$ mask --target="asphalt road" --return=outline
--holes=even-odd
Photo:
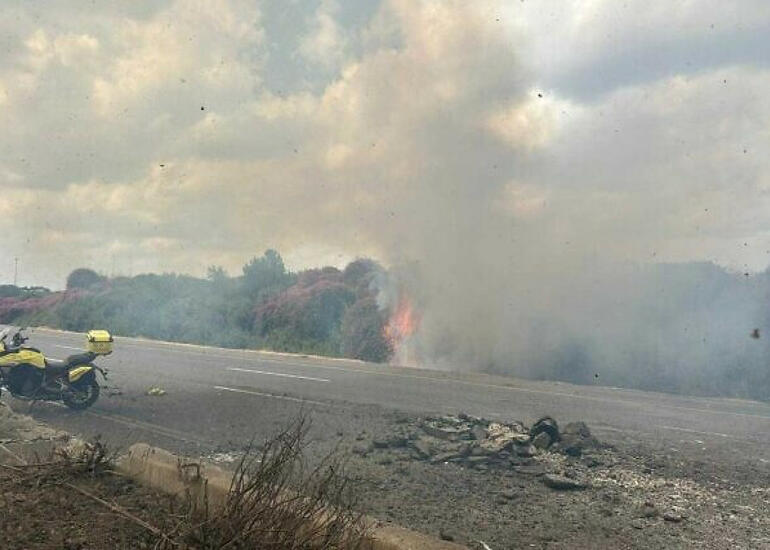
[[[237,443],[280,425],[303,408],[326,430],[341,436],[343,431],[363,430],[392,413],[466,413],[501,420],[518,419],[528,423],[545,414],[563,421],[584,420],[602,437],[621,441],[625,436],[672,448],[723,449],[739,444],[743,460],[767,463],[770,458],[770,404],[732,399],[697,398],[596,386],[580,386],[551,382],[539,382],[472,373],[460,373],[379,365],[352,361],[186,345],[117,337],[113,355],[96,360],[111,371],[108,383],[121,391],[105,391],[99,402],[86,413],[75,413],[47,403],[30,406],[16,402],[15,407],[55,426],[88,436],[99,433],[123,446],[141,440],[185,452],[214,452],[237,448]],[[29,329],[30,343],[56,359],[83,350],[84,335],[39,329]],[[145,395],[153,385],[164,389],[167,395],[156,397]]]

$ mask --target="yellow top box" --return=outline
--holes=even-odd
[[[112,353],[113,337],[107,330],[91,330],[86,334],[87,340],[87,350],[98,355],[106,355]]]
[[[113,342],[113,337],[108,331],[104,330],[90,330],[86,335],[89,342]]]

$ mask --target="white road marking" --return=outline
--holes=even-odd
[[[215,358],[256,361],[284,366],[290,366],[326,369],[343,371],[347,373],[421,380],[436,382],[494,389],[515,392],[545,395],[604,403],[612,403],[630,406],[645,406],[639,401],[605,397],[583,395],[558,391],[518,387],[513,386],[470,381],[394,372],[388,372],[384,370],[392,367],[383,367],[382,371],[376,371],[364,370],[358,367],[346,368],[300,362],[279,361],[268,359],[241,357],[177,349],[173,349],[174,343],[167,343],[167,350],[172,352],[198,355]],[[747,413],[707,409],[677,405],[659,404],[659,408],[664,408],[709,414],[729,415],[734,416],[770,420],[770,416]],[[255,350],[243,350],[248,352],[261,353]],[[241,369],[245,371],[250,369]]]
[[[267,371],[248,369],[233,367],[228,367],[227,370],[232,371],[276,376],[288,378],[308,380],[320,382],[330,382],[330,379],[325,379],[305,376],[282,373],[271,372]]]
[[[132,428],[155,433],[162,436],[187,442],[211,442],[211,441],[199,435],[179,431],[156,424],[133,419],[120,415],[112,413],[108,414],[99,413],[89,410],[80,414],[110,421]],[[51,401],[40,401],[51,406],[68,409],[63,403]]]
[[[91,411],[86,411],[85,415],[107,420],[133,428],[152,432],[170,438],[188,442],[197,442],[206,441],[206,439],[196,434],[187,434],[183,432],[155,424],[132,419],[120,415],[112,414],[102,414]]]
[[[619,399],[615,398],[584,395],[565,392],[487,383],[394,372],[385,371],[393,367],[383,367],[382,371],[363,370],[358,366],[348,368],[314,364],[306,362],[260,358],[239,357],[235,355],[223,355],[179,349],[174,349],[175,343],[164,342],[168,351],[198,355],[216,358],[263,362],[283,366],[307,367],[342,371],[352,374],[359,374],[421,380],[495,389],[514,392],[555,396],[597,402],[640,406],[645,404],[634,400]],[[714,410],[678,405],[659,404],[661,407],[692,412],[736,416],[770,420],[768,416],[749,413],[742,413],[730,411]],[[264,353],[258,350],[232,350],[233,353],[244,352],[257,354]],[[628,392],[639,392],[629,388]],[[221,348],[209,348],[217,351]],[[155,344],[160,342],[149,341]]]
[[[716,436],[731,439],[743,441],[750,441],[752,440],[740,438],[727,434],[716,432],[702,431],[685,428],[663,425],[657,425],[657,427],[664,429],[678,431],[695,434],[704,435]]]
[[[296,402],[313,404],[317,405],[328,406],[327,403],[305,399],[286,396],[282,396],[273,394],[240,389],[221,386],[214,386],[215,389],[226,391],[251,395],[291,401]]]
[[[253,350],[233,350],[233,354],[228,355],[208,352],[195,351],[184,349],[174,349],[173,347],[153,348],[146,346],[141,346],[143,349],[155,351],[171,352],[199,356],[211,359],[237,360],[252,363],[256,361],[260,363],[267,363],[282,366],[294,366],[321,369],[341,371],[353,374],[379,374],[372,372],[363,370],[358,367],[345,368],[336,366],[325,365],[321,365],[305,362],[287,360],[277,360],[273,358],[249,357],[236,353],[240,351],[255,353],[264,353]],[[211,348],[216,350],[217,348]]]
[[[58,344],[54,344],[55,347],[63,348],[66,349],[82,351],[84,349],[81,347],[77,347],[62,345]]]
[[[133,344],[141,345],[147,349],[153,349],[151,344],[160,344],[169,351],[229,359],[252,360],[246,356],[212,354],[180,349],[182,347],[217,350],[216,351],[258,355],[253,360],[291,366],[340,370],[353,374],[363,374],[420,380],[502,390],[506,391],[554,396],[594,402],[621,404],[627,406],[643,407],[648,404],[642,401],[578,394],[561,391],[520,387],[505,385],[403,373],[387,372],[393,367],[385,367],[380,371],[364,370],[358,366],[349,368],[318,365],[306,362],[292,361],[288,356],[285,362],[263,357],[272,353],[259,350],[229,350],[229,349],[123,337],[123,341],[128,340]],[[708,409],[691,406],[668,404],[656,404],[656,408],[679,410],[704,414],[726,415],[770,421],[770,415],[745,413],[723,410]],[[57,332],[62,336],[69,334],[65,331],[51,331],[43,329],[47,332]],[[349,361],[335,358],[320,358],[326,360]],[[358,362],[354,360],[350,362],[366,366],[366,362]],[[764,406],[760,403],[751,403],[752,406]],[[159,352],[164,348],[155,347]],[[69,348],[81,350],[83,348]]]

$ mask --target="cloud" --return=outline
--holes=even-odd
[[[337,66],[343,59],[347,45],[347,41],[335,17],[340,8],[336,0],[323,0],[315,12],[311,30],[300,42],[299,52],[306,60],[326,66]]]
[[[549,98],[544,100],[541,92],[532,91],[527,98],[490,114],[485,123],[486,127],[514,149],[524,148],[529,149],[547,147],[558,131],[563,118],[560,115],[568,110],[576,115],[579,107],[567,101],[556,101]]]
[[[248,94],[252,89],[243,89],[244,83],[255,81],[242,55],[245,48],[259,48],[263,35],[258,27],[259,13],[244,2],[210,2],[177,2],[148,21],[127,21],[118,27],[116,45],[121,54],[115,57],[93,81],[96,112],[103,116],[111,116],[138,103],[147,103],[161,99],[161,106],[167,109],[172,106],[162,99],[161,93],[179,93],[182,83],[198,89],[202,103],[222,95],[232,95],[233,90]]]
[[[0,186],[7,200],[0,228],[23,261],[25,281],[60,286],[69,270],[84,264],[109,272],[115,255],[118,271],[170,270],[202,274],[207,265],[218,262],[235,274],[249,256],[277,246],[295,267],[371,254],[394,266],[410,265],[427,308],[425,348],[456,342],[457,356],[481,363],[508,350],[506,331],[526,308],[545,311],[557,301],[549,293],[574,275],[614,261],[711,260],[736,268],[766,266],[768,165],[760,153],[767,148],[768,72],[752,45],[766,40],[767,9],[763,3],[705,9],[693,4],[587,2],[450,2],[385,0],[352,27],[351,6],[324,1],[290,8],[305,11],[290,30],[269,4],[224,1],[145,3],[132,8],[106,2],[87,14],[53,4],[50,13],[15,7],[2,7],[9,45],[0,55],[0,121],[7,130],[0,138]],[[726,55],[699,55],[732,42]],[[279,70],[276,51],[296,66]],[[287,80],[285,71],[300,72],[304,78]]]
[[[121,17],[122,8],[82,14],[54,10],[36,16],[25,11],[17,15],[21,23],[8,34],[18,37],[0,64],[0,81],[4,82],[5,98],[0,115],[7,131],[1,139],[8,170],[23,175],[28,185],[49,188],[99,177],[106,181],[140,177],[157,158],[173,152],[178,136],[210,111],[228,111],[251,99],[258,84],[262,38],[258,12],[250,2],[171,2],[139,18]],[[15,7],[2,8],[11,16]]]
[[[672,3],[631,0],[620,3],[607,0],[584,2],[548,0],[541,2],[510,3],[505,9],[507,20],[531,38],[520,43],[524,56],[535,64],[540,81],[585,101],[618,88],[670,77],[678,74],[712,70],[721,66],[740,64],[767,65],[767,58],[761,54],[767,48],[770,25],[770,6],[761,0],[751,0],[738,4],[726,4],[718,0]]]

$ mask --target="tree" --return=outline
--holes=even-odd
[[[100,284],[105,281],[105,278],[89,268],[79,268],[72,271],[67,278],[66,285],[67,290],[76,289],[88,289]]]
[[[343,274],[345,283],[352,286],[356,286],[362,279],[369,279],[370,274],[382,270],[382,267],[376,262],[368,258],[357,258],[349,263],[345,268]]]
[[[24,293],[23,289],[13,285],[7,284],[3,284],[5,285],[0,285],[0,298],[13,297],[19,297]]]
[[[228,277],[227,273],[222,266],[212,265],[207,268],[207,279],[214,283],[219,283],[227,279]]]
[[[252,258],[243,268],[243,281],[246,292],[253,298],[259,299],[276,291],[283,289],[290,281],[290,277],[286,270],[282,259],[279,253],[272,249],[268,249],[261,258]]]
[[[386,362],[392,354],[393,350],[384,336],[385,317],[378,307],[373,297],[366,297],[357,301],[347,309],[342,321],[341,334],[341,351],[344,356],[374,362]]]

